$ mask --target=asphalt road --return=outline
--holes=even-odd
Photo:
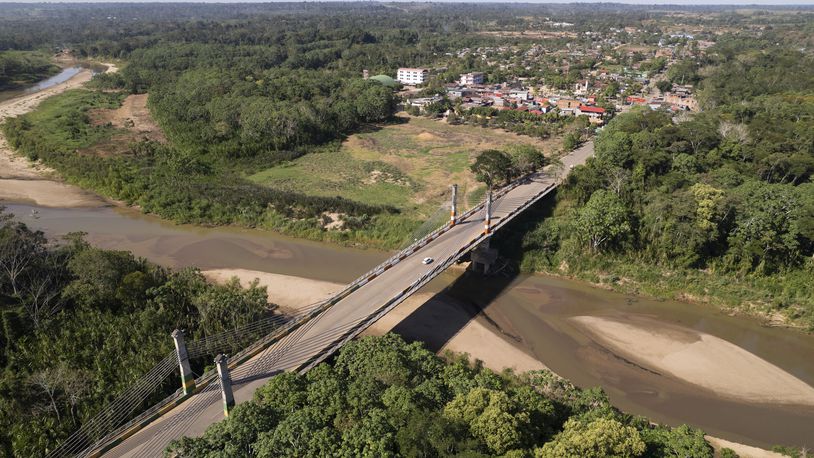
[[[232,371],[233,388],[236,402],[240,403],[251,399],[255,390],[279,372],[297,368],[316,354],[322,353],[337,339],[368,318],[381,306],[434,268],[435,264],[423,265],[421,260],[427,256],[439,261],[455,254],[461,247],[482,235],[484,214],[479,211],[351,294],[288,336]],[[199,436],[211,425],[223,419],[223,409],[218,383],[212,383],[205,389],[117,446],[105,455],[109,457],[160,457],[170,441],[185,436]],[[495,201],[493,205],[493,223],[497,223],[514,209],[520,207],[556,181],[555,177],[538,174],[526,183],[522,184]],[[570,172],[572,166],[584,163],[593,153],[592,141],[562,158],[564,175]]]

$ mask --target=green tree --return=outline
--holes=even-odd
[[[578,147],[581,143],[581,136],[577,133],[571,132],[566,134],[563,140],[563,149],[566,153],[572,151]]]
[[[572,457],[595,458],[624,458],[641,456],[645,452],[646,446],[639,433],[634,427],[624,425],[617,420],[606,418],[600,418],[588,423],[583,423],[574,419],[570,419],[565,423],[563,431],[556,436],[551,442],[547,443],[541,448],[535,450],[535,456],[539,458],[568,458]]]
[[[466,424],[474,436],[482,441],[493,453],[502,454],[512,449],[519,448],[523,443],[523,431],[528,428],[530,420],[528,413],[521,410],[506,393],[479,387],[473,389],[467,393],[456,396],[444,409],[444,415],[451,420]]]
[[[801,230],[802,208],[798,191],[783,185],[749,182],[740,187],[736,192],[737,199],[735,225],[729,237],[729,261],[748,269],[754,268],[765,273],[774,271],[783,265],[800,261],[802,235]]]
[[[507,182],[511,177],[513,173],[512,164],[512,160],[506,153],[496,150],[486,150],[479,154],[476,158],[470,169],[475,175],[478,181],[485,183],[489,189],[491,189]]]
[[[646,457],[670,457],[681,458],[685,457],[702,458],[713,458],[714,450],[705,440],[703,431],[685,425],[672,428],[660,426],[641,430],[641,437],[647,445]]]
[[[540,150],[528,144],[516,144],[507,148],[512,160],[513,167],[519,174],[524,175],[540,169],[546,165],[546,158]]]
[[[576,233],[581,240],[586,243],[591,251],[597,252],[607,248],[613,248],[630,233],[631,229],[627,211],[624,204],[618,196],[606,190],[601,189],[594,192],[583,208],[579,209],[575,222],[576,228]]]
[[[722,448],[719,453],[720,458],[739,458],[739,455],[733,450],[729,448]]]

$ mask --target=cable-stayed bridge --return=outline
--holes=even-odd
[[[201,435],[211,424],[222,420],[230,405],[251,399],[255,390],[281,371],[306,371],[323,361],[364,330],[467,253],[485,244],[494,232],[553,190],[575,165],[583,164],[593,153],[593,144],[589,143],[561,158],[562,164],[557,170],[535,173],[493,193],[492,198],[461,215],[454,214],[451,222],[425,236],[364,275],[331,298],[302,309],[294,315],[272,317],[200,341],[184,343],[182,335],[175,335],[177,351],[172,352],[104,410],[47,456],[161,457],[169,442],[180,437]],[[170,376],[177,373],[180,364],[183,388],[128,422],[131,417]],[[228,360],[219,357],[219,371],[213,370],[196,379],[189,369],[189,358],[218,355],[230,353]],[[224,399],[224,391],[230,392],[234,399]],[[424,265],[423,258],[433,258],[433,262]]]

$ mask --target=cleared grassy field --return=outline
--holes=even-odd
[[[339,196],[371,204],[388,204],[401,209],[404,215],[414,220],[422,220],[434,215],[449,199],[449,186],[454,183],[459,184],[460,201],[463,207],[477,202],[483,195],[483,186],[476,182],[468,167],[478,153],[487,149],[501,149],[510,144],[530,143],[548,154],[560,142],[557,140],[544,141],[497,130],[468,126],[455,126],[439,121],[400,114],[398,123],[383,125],[368,132],[355,134],[347,138],[336,151],[309,154],[294,161],[261,171],[249,177],[252,181],[265,186],[324,196]]]

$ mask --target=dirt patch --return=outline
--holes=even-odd
[[[147,107],[148,94],[128,95],[118,109],[104,109],[94,110],[89,113],[92,125],[110,125],[121,130],[108,141],[100,143],[81,152],[98,155],[102,157],[126,154],[130,151],[129,144],[134,142],[145,141],[154,141],[166,144],[166,138],[158,125],[152,118]]]
[[[322,228],[329,231],[333,230],[336,231],[340,231],[344,229],[345,223],[343,219],[343,214],[336,212],[325,212],[321,215],[322,221]]]
[[[417,138],[422,141],[435,141],[440,140],[440,137],[429,132],[423,132],[419,134],[418,133]]]

